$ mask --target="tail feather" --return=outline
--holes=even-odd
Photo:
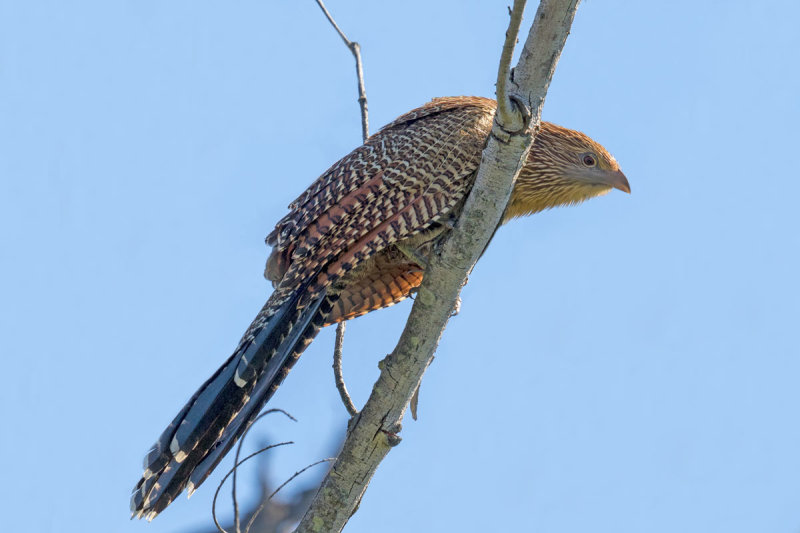
[[[261,378],[259,378],[251,394],[251,399],[226,427],[219,439],[214,449],[210,451],[192,473],[189,480],[190,493],[204,481],[252,422],[277,389],[302,353],[319,331],[333,307],[333,300],[325,297],[316,304],[320,307],[311,320],[302,327],[295,327],[283,345],[292,348],[281,357],[274,357],[268,362]]]
[[[190,493],[202,483],[249,425],[280,384],[303,350],[313,339],[332,307],[332,299],[323,293],[305,305],[299,306],[303,291],[299,291],[265,319],[261,313],[236,350],[226,361],[198,390],[162,434],[145,459],[145,472],[135,488],[131,500],[131,510],[134,516],[151,519],[163,510],[188,486]]]
[[[171,449],[171,444],[177,428],[186,417],[190,409],[195,403],[200,395],[210,386],[220,380],[220,376],[237,356],[237,349],[226,361],[193,395],[163,432],[144,459],[144,471],[143,476],[135,487],[131,500],[131,510],[134,516],[141,517],[149,514],[155,501],[161,497],[151,492],[155,489],[164,489],[167,481],[172,478],[172,474],[167,471],[167,467],[173,460],[175,455]]]

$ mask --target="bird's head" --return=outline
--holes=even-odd
[[[503,222],[516,217],[527,215],[558,206],[578,204],[590,198],[605,194],[614,188],[630,194],[630,186],[614,157],[602,146],[583,133],[565,128],[542,121],[540,130],[535,139],[527,160],[515,184]]]

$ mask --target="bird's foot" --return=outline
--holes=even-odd
[[[423,270],[427,268],[428,264],[428,258],[421,254],[416,248],[408,246],[404,244],[400,243],[395,243],[395,247],[404,255],[409,259],[421,267]]]

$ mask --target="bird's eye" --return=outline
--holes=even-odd
[[[591,167],[595,166],[596,164],[596,160],[594,156],[590,154],[587,154],[583,156],[583,162],[586,166]]]

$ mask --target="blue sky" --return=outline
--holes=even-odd
[[[451,322],[422,387],[419,422],[406,421],[403,443],[385,460],[346,531],[519,530],[543,532],[800,532],[800,351],[797,346],[800,249],[798,232],[800,87],[797,65],[800,9],[798,2],[587,2],[581,5],[547,99],[544,119],[587,132],[618,158],[634,189],[512,223],[499,232],[465,287],[461,314]],[[188,501],[183,497],[151,524],[128,521],[128,498],[144,453],[192,392],[227,356],[271,290],[260,274],[268,251],[262,242],[289,202],[325,169],[361,141],[351,57],[311,2],[0,1],[0,308],[2,505],[4,530],[188,532],[210,527],[210,503],[219,472]],[[506,2],[330,2],[329,6],[346,32],[363,46],[372,130],[436,95],[491,95],[506,21]],[[299,468],[331,453],[347,421],[330,376],[333,331],[322,332],[270,404],[293,412],[299,423],[272,420],[255,429],[250,449],[264,439],[297,441],[270,457],[270,477],[278,483]],[[344,371],[357,405],[363,403],[378,373],[376,364],[394,346],[410,306],[403,304],[349,323]],[[256,473],[244,470],[244,502]]]

